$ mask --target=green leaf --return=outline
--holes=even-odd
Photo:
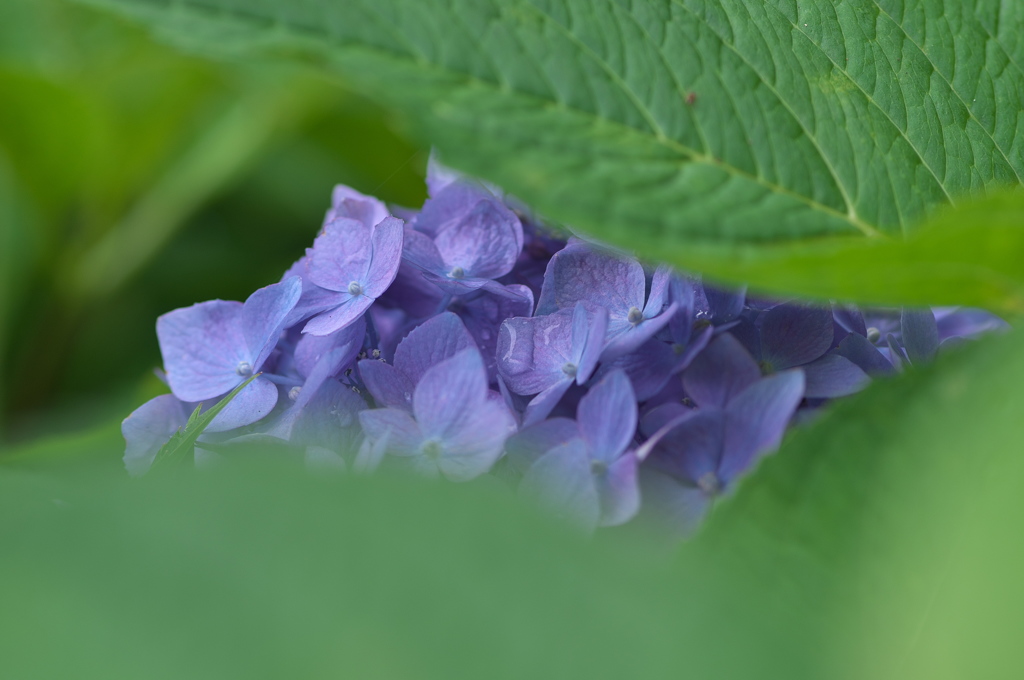
[[[719,511],[689,553],[718,579],[707,588],[719,594],[731,583],[747,583],[743,607],[756,621],[717,631],[719,635],[755,636],[775,618],[792,627],[778,639],[780,653],[823,663],[811,678],[1011,678],[1024,662],[1024,652],[1018,643],[1024,594],[1019,575],[1024,567],[1019,521],[1024,511],[1020,482],[1024,473],[1024,423],[1018,414],[1024,399],[1024,335],[1019,330],[946,355],[934,365],[894,379],[880,380],[856,397],[837,403],[810,427],[795,430],[777,454],[768,459]]]
[[[825,248],[836,267],[852,270],[843,253],[857,242],[901,238],[934,207],[1021,182],[1024,172],[1024,138],[1019,133],[1024,94],[1024,7],[993,0],[811,2],[551,0],[368,0],[344,2],[317,0],[90,0],[126,10],[156,26],[161,33],[193,48],[282,54],[317,61],[341,74],[352,85],[405,114],[414,132],[440,148],[447,163],[495,181],[550,216],[648,256],[662,258],[667,243],[677,264],[764,286],[851,298],[862,294],[850,285],[818,286],[811,267],[779,275],[778,267],[748,267],[770,245],[769,260],[805,257],[809,249]],[[871,270],[896,297],[928,282],[873,265]]]
[[[179,465],[184,461],[191,458],[197,439],[218,414],[246,387],[261,374],[257,373],[250,377],[224,397],[216,404],[203,413],[201,403],[197,406],[190,416],[185,426],[179,429],[157,453],[154,459],[151,469],[159,472]]]
[[[592,543],[526,513],[496,487],[353,476],[315,477],[282,467],[245,465],[241,456],[221,469],[138,484],[121,476],[52,479],[0,469],[0,654],[6,673],[19,678],[337,677],[424,678],[741,678],[925,680],[1015,678],[1024,662],[1019,636],[1024,597],[1019,519],[1024,512],[1021,401],[1024,382],[1024,333],[989,338],[898,379],[882,380],[796,433],[720,506],[701,535],[669,560],[633,536],[612,534]]]

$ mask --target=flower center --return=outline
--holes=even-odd
[[[439,460],[443,451],[441,443],[436,440],[430,440],[423,444],[421,451],[424,456],[429,460],[436,462]]]
[[[243,361],[238,364],[236,368],[236,372],[239,376],[246,377],[252,375],[252,368],[251,364],[245,361]]]
[[[351,295],[355,296],[359,296],[363,293],[363,289],[360,283],[356,281],[352,281],[348,286],[348,291]]]
[[[453,279],[461,279],[465,277],[465,272],[463,268],[459,266],[454,266],[449,273],[449,277]]]
[[[697,482],[698,487],[708,495],[716,495],[722,490],[722,485],[720,481],[717,477],[714,472],[707,472],[698,479]]]
[[[567,376],[571,378],[575,378],[577,374],[577,365],[570,362],[566,362],[561,369]]]
[[[302,389],[301,386],[293,386],[288,393],[288,398],[292,401],[296,401]]]
[[[607,469],[607,465],[605,462],[598,460],[593,460],[590,465],[592,473],[600,475],[605,473]]]
[[[638,324],[644,319],[642,311],[638,308],[634,306],[629,309],[627,317],[628,322],[634,325]]]
[[[880,340],[881,334],[879,329],[874,327],[866,328],[866,338],[869,342],[874,343],[878,342]]]

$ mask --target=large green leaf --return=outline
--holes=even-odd
[[[1024,473],[1024,423],[1019,416],[1024,400],[1024,335],[1017,331],[942,358],[936,365],[897,378],[879,381],[861,395],[835,405],[811,427],[795,431],[777,454],[767,460],[718,513],[689,553],[717,575],[719,591],[734,583],[746,583],[753,624],[742,622],[738,636],[753,635],[775,618],[792,626],[780,639],[791,655],[815,653],[826,665],[813,677],[890,679],[907,678],[1013,678],[1024,663],[1024,651],[1016,641],[1024,628],[1024,592],[1018,575],[1024,570],[1024,545],[1018,528],[1024,505],[1019,483]]]
[[[702,534],[671,559],[660,559],[637,537],[613,536],[591,543],[540,520],[494,488],[363,477],[316,477],[281,468],[233,464],[197,475],[137,480],[83,475],[55,483],[36,471],[0,468],[0,649],[6,674],[20,678],[252,678],[275,677],[444,678],[739,678],[927,680],[1016,677],[1024,661],[1020,641],[1024,555],[1017,525],[1024,510],[1021,403],[1024,380],[1024,336],[1018,333],[986,341],[908,376],[879,382],[796,434],[719,508]]]
[[[340,72],[350,83],[406,114],[417,134],[438,145],[448,163],[496,181],[551,216],[649,256],[663,257],[668,243],[674,262],[726,277],[823,296],[859,297],[864,294],[838,275],[821,284],[813,267],[792,269],[787,277],[777,277],[777,268],[746,266],[761,257],[755,244],[801,257],[810,246],[841,254],[852,243],[902,237],[935,206],[1019,182],[1024,175],[1024,39],[1024,6],[992,0],[880,0],[785,2],[678,0],[348,0],[85,0],[128,10],[157,26],[162,33],[199,49],[276,51],[318,60]],[[873,266],[871,274],[888,282],[889,297],[927,287],[927,278],[899,276],[888,266]],[[838,271],[854,270],[843,256],[829,258]],[[941,289],[944,303],[969,301]]]

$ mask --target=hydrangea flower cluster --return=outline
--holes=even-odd
[[[131,474],[144,474],[158,451],[200,402],[208,407],[254,375],[258,375],[218,414],[196,444],[197,462],[215,459],[238,444],[276,441],[302,453],[311,465],[370,471],[385,465],[460,482],[492,474],[567,519],[588,528],[625,524],[643,509],[681,535],[688,532],[758,458],[776,448],[791,423],[812,416],[828,400],[857,392],[874,377],[929,360],[943,348],[1005,324],[987,313],[959,309],[864,311],[848,306],[819,307],[748,296],[744,290],[721,290],[664,266],[651,270],[629,255],[580,238],[559,239],[499,189],[454,174],[431,162],[427,178],[430,197],[420,211],[390,209],[380,201],[340,185],[312,246],[279,281],[255,292],[244,302],[210,301],[166,313],[155,324],[170,392],[141,406],[124,421],[125,462]]]

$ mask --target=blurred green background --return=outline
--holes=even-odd
[[[387,113],[299,66],[236,61],[210,62],[188,57],[151,39],[143,29],[114,17],[54,0],[0,0],[0,451],[44,436],[106,424],[108,430],[143,400],[163,389],[151,371],[161,363],[153,325],[158,314],[205,299],[243,299],[256,288],[275,281],[312,241],[335,183],[343,183],[401,205],[417,205],[424,199],[423,172],[427,153],[399,137]]]

